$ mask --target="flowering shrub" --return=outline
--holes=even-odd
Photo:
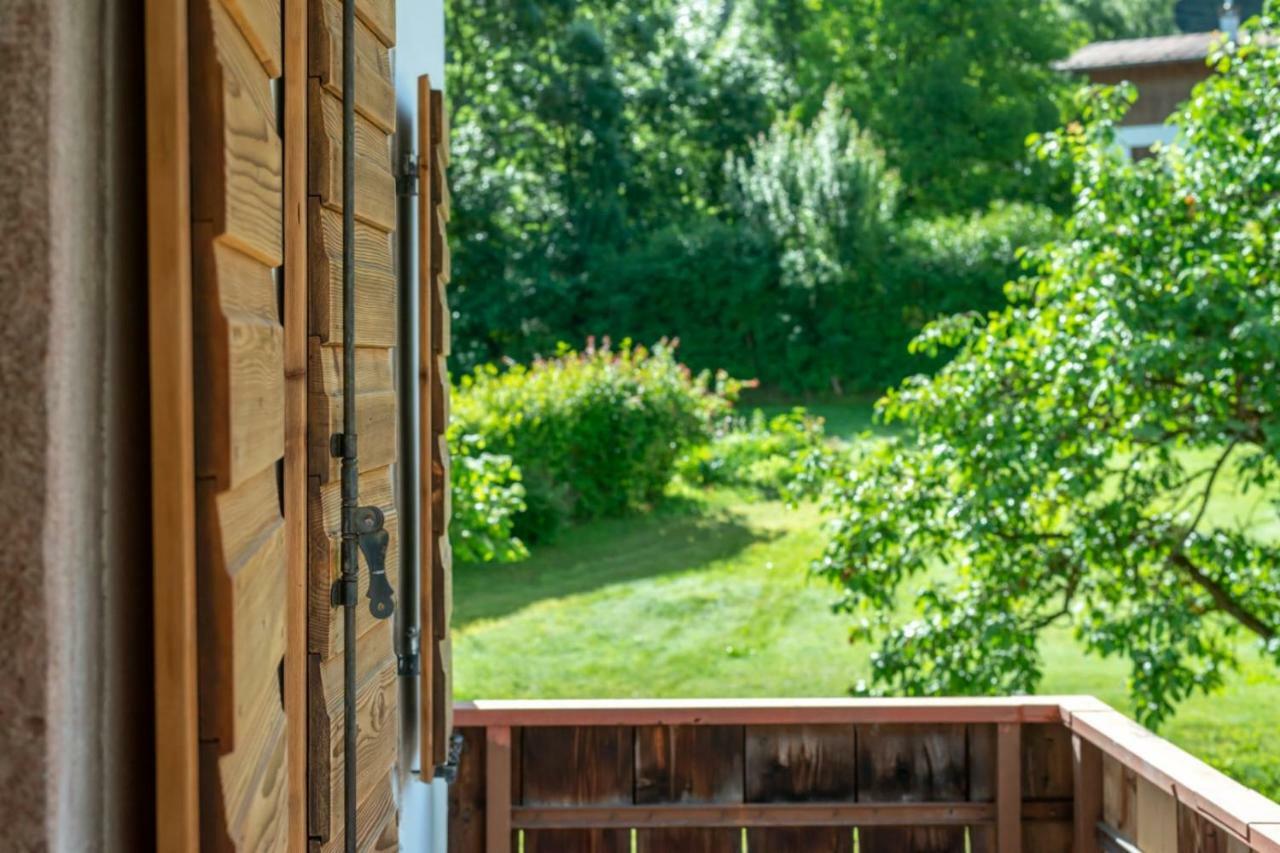
[[[681,453],[711,438],[714,422],[726,415],[741,385],[722,374],[694,374],[675,359],[675,345],[663,342],[650,349],[625,342],[616,350],[606,342],[598,348],[592,341],[582,353],[562,345],[555,357],[503,369],[489,364],[462,378],[453,398],[453,428],[459,435],[482,436],[488,452],[509,458],[520,473],[525,505],[515,518],[515,533],[530,542],[544,537],[565,521],[623,515],[655,502],[671,479]]]

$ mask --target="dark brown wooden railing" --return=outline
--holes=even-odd
[[[1032,697],[982,700],[876,700],[492,702],[462,703],[455,710],[456,725],[465,742],[458,780],[450,792],[449,850],[455,853],[576,853],[708,853],[842,851],[865,853],[1082,853],[1086,851],[1143,851],[1147,853],[1280,853],[1280,806],[1233,781],[1091,697]]]

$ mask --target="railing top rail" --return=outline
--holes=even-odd
[[[724,699],[493,701],[458,702],[455,706],[455,725],[463,727],[511,726],[516,727],[636,725],[747,725],[941,723],[1063,723],[1062,697],[1016,697],[1012,698],[908,699]]]

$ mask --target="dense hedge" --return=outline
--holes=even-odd
[[[524,540],[535,543],[567,521],[622,515],[656,502],[673,476],[677,459],[687,449],[710,438],[714,422],[725,415],[738,386],[723,375],[695,374],[676,361],[672,345],[658,344],[651,349],[625,344],[619,348],[590,346],[581,353],[563,347],[555,357],[502,369],[489,364],[462,378],[453,398],[453,429],[458,436],[481,436],[487,453],[509,458],[520,471],[524,507],[514,514],[514,533]]]

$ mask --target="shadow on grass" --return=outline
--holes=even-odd
[[[553,544],[536,547],[530,559],[510,565],[458,565],[454,573],[454,625],[461,628],[475,621],[501,618],[540,601],[580,594],[617,583],[689,571],[735,555],[753,544],[776,537],[777,533],[753,528],[732,512],[711,509],[677,499],[666,502],[652,514],[636,518],[596,522],[569,529]]]

